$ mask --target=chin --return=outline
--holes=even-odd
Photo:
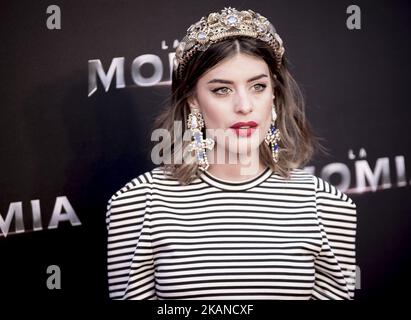
[[[229,147],[229,151],[233,153],[241,154],[246,155],[253,151],[258,153],[260,142],[258,137],[251,137],[249,138],[243,138],[237,139],[236,143]]]

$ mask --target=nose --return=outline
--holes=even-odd
[[[235,112],[243,113],[245,114],[250,113],[253,109],[252,101],[246,91],[237,91],[237,93],[235,99]]]

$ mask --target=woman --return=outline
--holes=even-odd
[[[171,106],[157,119],[156,128],[165,128],[174,136],[178,122],[191,139],[179,138],[162,151],[163,164],[135,178],[113,195],[109,202],[107,213],[108,239],[108,272],[110,297],[114,299],[352,299],[354,295],[355,273],[356,206],[348,196],[321,179],[299,169],[309,161],[317,143],[304,116],[301,94],[288,69],[281,39],[266,18],[250,10],[238,11],[233,8],[225,8],[219,12],[211,13],[189,28],[176,52],[172,81]]]

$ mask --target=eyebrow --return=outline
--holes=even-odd
[[[212,83],[220,83],[229,84],[233,84],[234,82],[228,80],[220,79],[213,79],[208,82],[207,83],[207,84]],[[247,81],[247,82],[251,82],[259,79],[265,77],[269,78],[268,77],[266,74],[261,74],[259,75],[254,77],[248,80]]]

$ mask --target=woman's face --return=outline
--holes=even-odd
[[[199,109],[203,116],[206,128],[210,134],[210,129],[221,129],[213,132],[212,136],[216,143],[216,148],[222,150],[226,153],[243,153],[257,152],[270,126],[272,117],[271,113],[273,102],[273,86],[267,64],[263,59],[240,53],[232,57],[225,59],[200,77],[195,88],[195,94],[189,99],[190,107]]]

